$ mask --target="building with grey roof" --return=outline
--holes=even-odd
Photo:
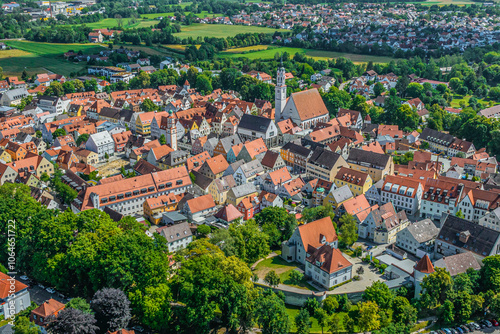
[[[187,222],[176,224],[168,226],[160,227],[155,231],[167,239],[167,244],[169,252],[174,252],[178,250],[183,249],[189,245],[193,240],[193,236],[190,228]]]
[[[488,256],[500,254],[500,232],[461,218],[452,215],[448,215],[445,220],[436,239],[434,253],[437,258],[445,257],[469,251],[473,253],[478,260],[481,260]]]
[[[21,103],[21,100],[29,95],[28,91],[24,88],[18,88],[10,90],[9,90],[1,94],[0,101],[0,105],[4,106],[17,105]]]
[[[397,234],[396,241],[396,246],[412,254],[417,255],[418,248],[427,253],[432,255],[432,249],[434,245],[434,242],[439,232],[439,228],[429,219],[425,219],[411,224]]]
[[[449,272],[452,277],[465,272],[470,268],[476,270],[480,270],[481,266],[475,256],[470,252],[465,252],[441,258],[434,263],[434,267],[445,268]]]
[[[86,149],[93,152],[98,153],[99,161],[102,162],[106,159],[106,155],[111,156],[114,154],[114,150],[115,146],[114,141],[111,135],[108,132],[105,131],[97,133],[91,135],[86,143]]]

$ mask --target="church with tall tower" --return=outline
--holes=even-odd
[[[275,115],[281,115],[285,106],[286,102],[286,96],[287,88],[285,82],[285,68],[283,67],[283,63],[281,63],[281,67],[279,69],[278,67],[277,76],[277,82],[275,88]],[[279,119],[278,116],[277,119]]]

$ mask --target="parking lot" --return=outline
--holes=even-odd
[[[468,333],[476,334],[493,333],[500,333],[500,326],[496,327],[492,326],[494,327],[479,329],[481,330],[475,330]],[[430,332],[433,333],[435,333],[440,334],[439,330],[434,332]],[[456,328],[455,326],[454,328]]]

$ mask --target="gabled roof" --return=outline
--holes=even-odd
[[[11,282],[9,281],[11,278],[10,276],[1,272],[0,273],[0,299],[4,299],[8,297],[11,292],[10,290],[11,286]],[[15,290],[16,293],[22,290],[27,288],[28,286],[19,281],[15,280],[14,286]]]
[[[429,219],[425,219],[408,225],[407,228],[408,231],[418,243],[423,243],[436,238],[439,232],[439,228],[437,228],[435,224]]]
[[[470,268],[476,270],[480,270],[481,266],[474,255],[470,252],[461,253],[444,257],[435,262],[434,265],[436,267],[445,268],[449,272],[452,277],[465,272]]]
[[[367,180],[369,176],[368,174],[363,172],[344,167],[341,167],[335,177],[336,180],[340,180],[345,182],[359,186],[364,186],[364,185]]]
[[[290,97],[296,108],[300,118],[303,121],[321,116],[328,115],[328,110],[325,105],[321,96],[316,88],[311,89],[299,92],[293,93]]]
[[[211,195],[207,194],[202,196],[191,199],[187,201],[187,204],[192,214],[215,207],[215,204]]]
[[[229,165],[223,155],[219,155],[212,158],[206,160],[204,164],[208,165],[207,166],[211,171],[214,175],[224,172],[229,166]]]
[[[184,222],[174,225],[161,227],[156,230],[156,232],[162,235],[166,238],[168,243],[170,243],[192,236],[192,232],[191,231],[188,223],[187,222]]]
[[[332,243],[338,240],[338,237],[330,217],[326,217],[303,225],[298,227],[303,246],[307,250],[309,246],[316,248],[320,248],[323,244],[323,238],[326,243]]]
[[[311,150],[303,146],[296,144],[292,142],[287,142],[282,148],[282,150],[289,151],[295,154],[295,155],[299,155],[304,157],[308,157],[311,152]]]
[[[437,238],[441,242],[445,242],[451,244],[455,247],[463,248],[463,250],[470,251],[477,254],[482,257],[490,255],[494,250],[493,248],[497,241],[500,235],[500,232],[491,229],[458,217],[450,215],[448,215],[442,226]],[[459,237],[463,233],[468,237],[465,239]]]
[[[265,133],[270,126],[273,121],[271,119],[263,117],[250,114],[244,114],[241,119],[238,125],[238,129],[244,129],[252,131],[260,132],[264,132]]]
[[[330,170],[334,168],[335,165],[339,159],[343,159],[340,154],[330,151],[318,146],[314,151],[310,158],[309,158],[308,162],[317,165],[323,166]]]
[[[281,155],[277,152],[273,152],[275,151],[267,150],[269,151],[266,151],[263,158],[261,162],[262,165],[269,168],[274,168],[276,162],[280,156]]]
[[[380,167],[385,168],[390,159],[389,155],[372,152],[354,148],[350,150],[347,162],[360,163],[369,163],[370,165],[374,165]]]

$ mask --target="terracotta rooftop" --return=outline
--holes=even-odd
[[[434,267],[430,259],[426,253],[419,261],[415,266],[414,269],[419,272],[429,274],[434,272]]]

